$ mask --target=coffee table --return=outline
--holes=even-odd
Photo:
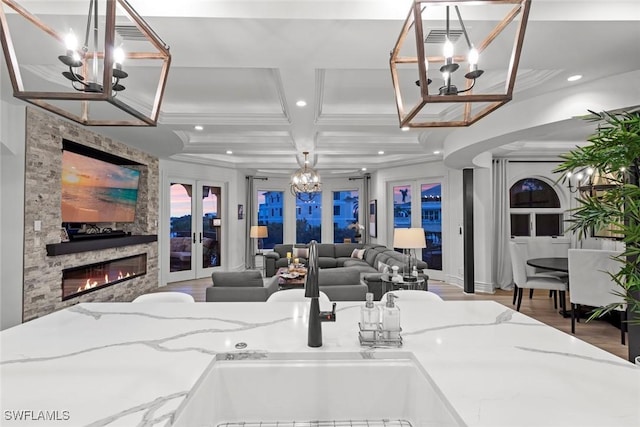
[[[415,281],[403,281],[401,278],[400,281],[393,281],[392,276],[386,275],[381,276],[382,286],[382,292],[383,294],[387,292],[401,289],[416,290],[426,290],[426,282],[424,278],[419,278]]]
[[[280,267],[276,273],[280,289],[287,289],[304,287],[305,283],[306,273],[307,271],[305,267],[296,267],[291,271],[286,267]]]

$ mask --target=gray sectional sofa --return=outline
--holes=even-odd
[[[402,272],[403,266],[407,264],[407,257],[399,252],[381,245],[371,244],[345,243],[337,243],[335,244],[318,244],[319,268],[328,270],[338,268],[338,271],[354,270],[359,273],[361,282],[367,287],[368,291],[373,293],[376,300],[380,299],[383,293],[382,280],[384,265],[391,267],[398,266]],[[266,277],[273,276],[279,267],[287,266],[286,252],[294,252],[294,247],[304,248],[308,245],[279,244],[275,246],[273,251],[265,254]],[[425,286],[428,282],[428,276],[423,273],[423,269],[427,269],[427,264],[421,260],[413,258],[412,265],[416,265],[421,277],[425,279]],[[362,259],[352,256],[354,249],[364,249]],[[303,264],[308,261],[303,257],[298,257]]]

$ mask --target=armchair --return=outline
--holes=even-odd
[[[263,279],[260,271],[252,270],[237,272],[212,272],[212,286],[206,289],[206,302],[263,302],[267,300],[269,296],[278,290],[278,280],[277,276]]]

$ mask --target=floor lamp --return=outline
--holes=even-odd
[[[261,226],[255,225],[257,226],[251,226],[250,231],[250,238],[257,239],[258,255],[264,255],[260,251],[263,245],[261,240],[268,237],[268,233],[267,226]],[[265,267],[264,257],[263,260],[263,272]]]
[[[404,266],[408,269],[403,272],[403,281],[417,281],[416,277],[412,276],[411,249],[426,248],[426,241],[424,231],[422,228],[396,228],[394,231],[394,236],[393,247],[403,249],[403,253],[408,257],[408,266]]]

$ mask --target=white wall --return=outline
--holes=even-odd
[[[0,279],[0,330],[22,323],[23,289],[23,264],[24,196],[25,138],[25,107],[12,105],[0,101]]]

